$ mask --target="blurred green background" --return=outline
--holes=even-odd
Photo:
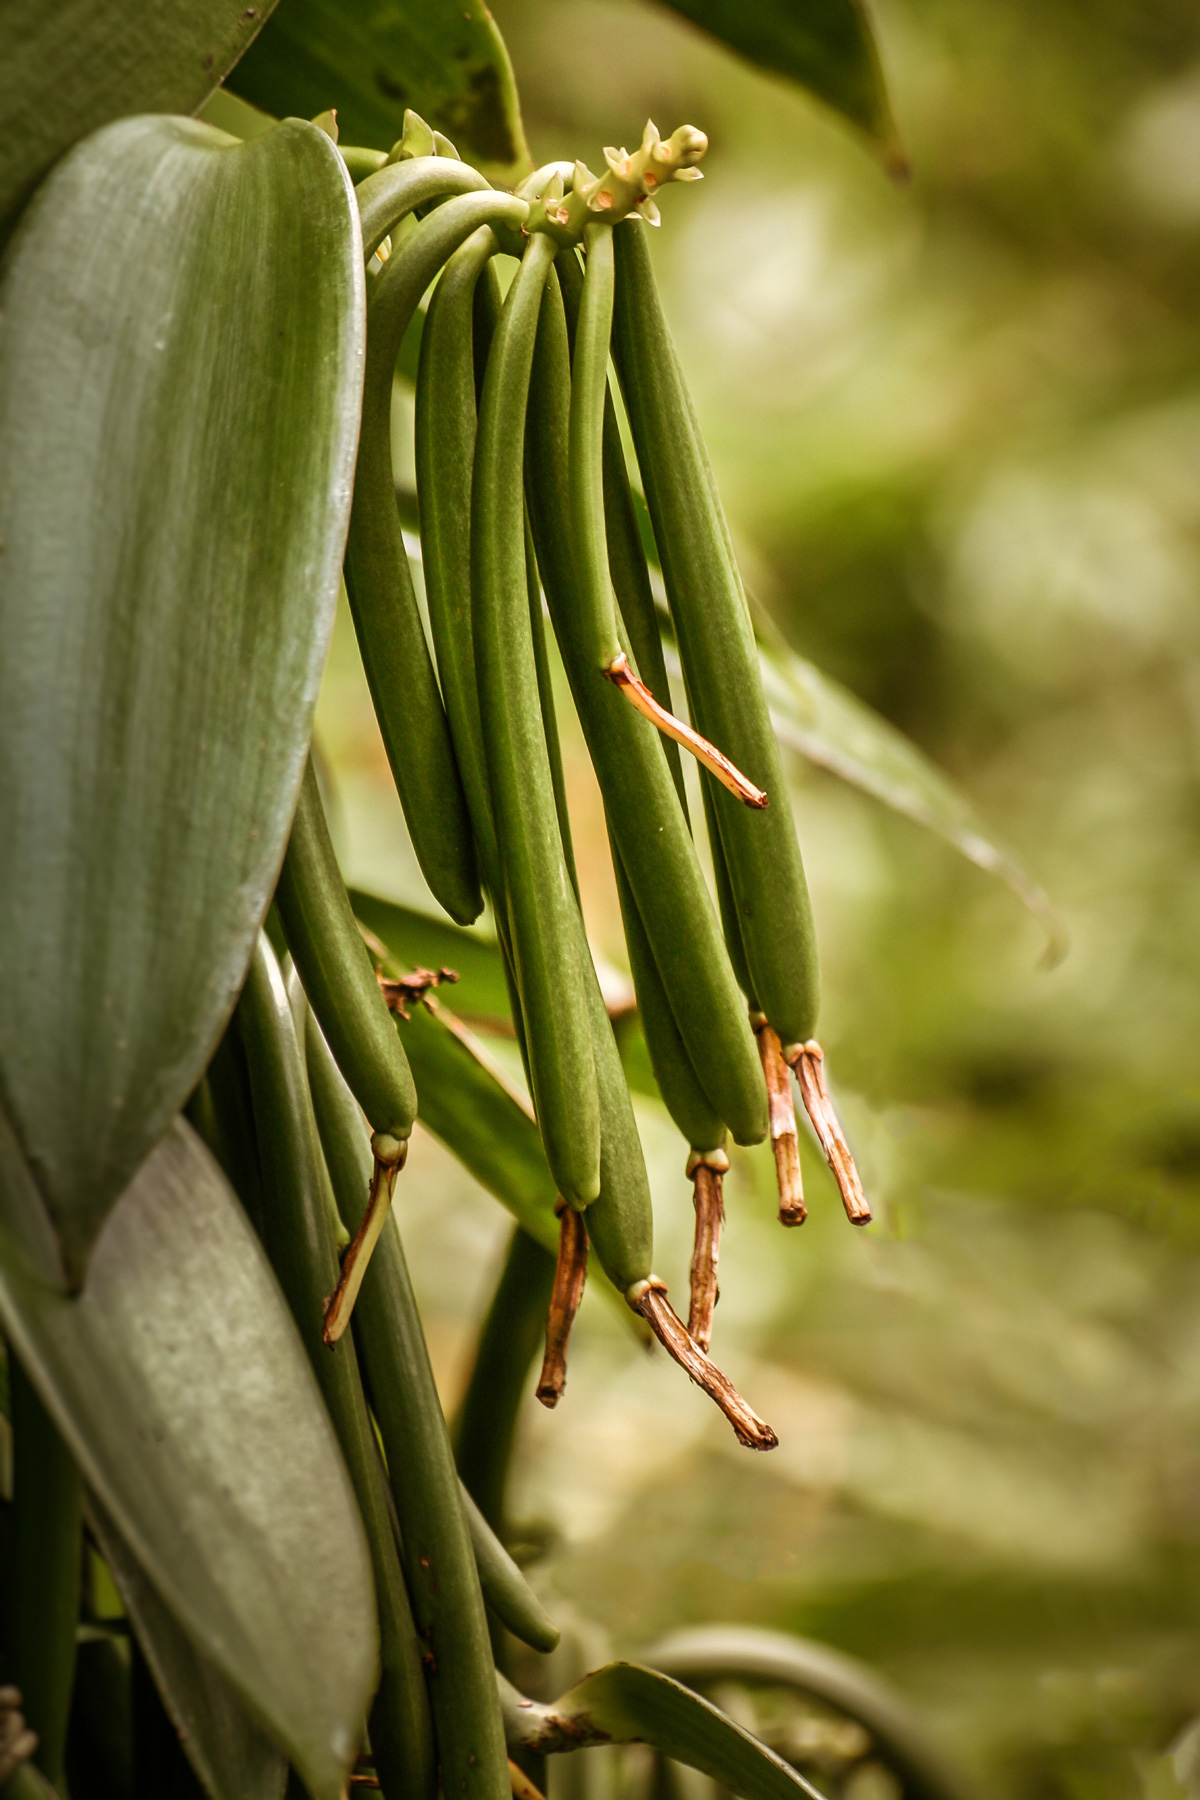
[[[776,1225],[770,1152],[738,1153],[731,1179],[714,1352],[782,1441],[768,1459],[741,1452],[716,1411],[594,1295],[585,1303],[558,1412],[527,1404],[514,1502],[551,1533],[538,1580],[625,1653],[677,1624],[730,1619],[798,1629],[870,1659],[906,1692],[984,1793],[1155,1798],[1172,1790],[1162,1751],[1200,1701],[1200,491],[1200,15],[1181,0],[881,0],[874,13],[913,183],[897,188],[847,130],[795,92],[751,71],[677,18],[632,0],[498,0],[535,155],[598,158],[599,147],[690,120],[711,134],[705,184],[665,198],[656,262],[749,582],[794,645],[904,729],[957,780],[1062,909],[1072,942],[1057,969],[1039,968],[1043,934],[1009,893],[907,821],[797,760],[794,795],[824,954],[822,1039],[878,1218],[865,1234],[849,1230],[815,1149],[805,1146],[810,1223],[787,1235]],[[462,1391],[475,1327],[508,1237],[508,1220],[428,1137],[418,1139],[398,1202],[447,1405]],[[345,618],[341,622],[318,725],[337,778],[341,847],[350,879],[402,899],[422,897]],[[617,971],[626,966],[600,808],[564,688],[560,697],[580,866],[594,947]],[[656,1193],[660,1273],[684,1290],[691,1223],[684,1145],[660,1110],[638,1103]],[[411,412],[399,396],[395,429],[402,472]]]

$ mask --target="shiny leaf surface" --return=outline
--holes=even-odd
[[[187,1125],[177,1120],[112,1210],[78,1298],[63,1293],[49,1224],[16,1140],[0,1114],[0,1322],[93,1489],[169,1613],[303,1774],[316,1800],[337,1800],[375,1675],[376,1625],[368,1553],[346,1473],[298,1336],[255,1236],[213,1159]]]
[[[181,1738],[186,1755],[209,1793],[226,1800],[281,1800],[287,1778],[287,1764],[210,1661],[199,1652],[166,1607],[99,1501],[92,1495],[88,1509],[89,1523],[116,1583],[163,1700]]]
[[[219,84],[273,11],[276,0],[259,0],[250,8],[240,0],[164,0],[152,7],[136,7],[124,0],[8,0],[3,13],[4,54],[0,63],[0,237],[33,188],[56,159],[75,142],[114,119],[134,113],[192,113]]]
[[[377,0],[288,0],[239,66],[231,85],[238,94],[270,114],[311,117],[324,108],[336,108],[341,141],[387,149],[402,135],[405,108],[412,108],[451,139],[462,156],[494,176],[515,179],[531,168],[511,66],[501,36],[483,0],[404,0],[388,6]]]
[[[195,1085],[229,1013],[274,882],[302,768],[336,600],[356,441],[363,343],[363,285],[353,196],[335,147],[319,129],[293,120],[246,146],[187,119],[136,118],[108,127],[73,151],[43,187],[11,243],[0,284],[0,734],[0,922],[0,1093],[59,1233],[74,1282],[106,1213]]]
[[[668,0],[672,7],[757,66],[795,81],[856,126],[874,142],[894,174],[903,175],[907,167],[891,115],[872,24],[864,0],[756,0],[752,6],[741,0]]]

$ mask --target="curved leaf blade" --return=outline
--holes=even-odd
[[[1018,858],[990,834],[968,797],[907,737],[845,687],[791,650],[758,608],[755,621],[760,651],[760,666],[776,733],[781,743],[940,836],[967,859],[1009,886],[1047,933],[1043,962],[1052,967],[1067,951],[1065,923],[1042,888],[1033,879]]]
[[[882,153],[890,173],[902,178],[908,171],[890,109],[874,31],[864,0],[756,0],[752,6],[741,0],[667,0],[673,9],[704,29],[756,66],[795,81],[867,135]]]
[[[63,1293],[35,1188],[15,1137],[0,1113],[0,1322],[96,1495],[169,1612],[304,1776],[316,1800],[337,1800],[373,1688],[377,1650],[374,1597],[367,1551],[349,1480],[296,1331],[254,1234],[215,1162],[186,1123],[177,1120],[112,1210],[78,1298]]]
[[[655,1667],[688,1685],[708,1686],[717,1682],[755,1682],[787,1687],[814,1698],[866,1727],[872,1741],[872,1756],[898,1775],[909,1800],[971,1800],[971,1787],[946,1757],[912,1704],[867,1664],[821,1642],[788,1633],[747,1626],[723,1625],[680,1629],[647,1651]]]
[[[501,1678],[501,1696],[509,1745],[547,1753],[564,1752],[599,1743],[645,1743],[671,1759],[699,1770],[744,1800],[824,1800],[818,1791],[784,1760],[707,1701],[665,1674],[633,1663],[616,1662],[588,1675],[547,1707],[525,1701]]]
[[[355,454],[363,347],[363,280],[352,191],[334,146],[318,128],[290,120],[247,146],[192,121],[142,117],[108,127],[66,157],[27,212],[0,279],[0,634],[0,982],[0,1092],[57,1228],[75,1282],[105,1215],[200,1076],[233,1003],[281,861],[336,604]]]
[[[404,0],[384,8],[373,0],[289,0],[238,67],[232,88],[266,113],[312,117],[325,108],[336,108],[341,141],[387,149],[402,135],[405,108],[413,108],[452,140],[460,154],[502,182],[517,179],[532,167],[508,52],[484,0]]]
[[[224,1800],[282,1800],[287,1778],[287,1762],[248,1714],[236,1694],[190,1640],[161,1599],[95,1495],[88,1502],[88,1521],[115,1581],[165,1705],[183,1743],[184,1751],[207,1792]]]
[[[215,90],[266,21],[277,0],[260,0],[251,8],[239,0],[162,0],[153,7],[134,7],[125,0],[58,0],[50,7],[41,0],[9,0],[4,12],[4,52],[0,72],[0,235],[56,158],[77,141],[112,120],[135,113],[191,113]]]

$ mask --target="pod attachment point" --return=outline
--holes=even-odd
[[[759,810],[769,805],[768,795],[756,786],[719,750],[699,733],[661,706],[632,670],[625,652],[620,652],[603,670],[603,675],[616,686],[630,703],[662,732],[685,748],[731,792],[748,806]]]
[[[652,1275],[633,1284],[626,1292],[627,1303],[646,1320],[660,1343],[696,1384],[704,1390],[729,1420],[740,1443],[747,1448],[764,1451],[777,1447],[778,1439],[773,1430],[753,1412],[724,1374],[695,1343],[669,1303],[666,1286],[657,1276]]]
[[[561,1398],[566,1385],[566,1352],[571,1329],[583,1295],[587,1272],[588,1238],[582,1214],[561,1200],[555,1210],[560,1222],[558,1254],[547,1318],[545,1355],[536,1390],[536,1398],[549,1409],[553,1409]]]
[[[847,1216],[852,1224],[863,1226],[871,1221],[872,1215],[857,1169],[825,1082],[823,1069],[824,1053],[818,1042],[810,1040],[805,1043],[787,1046],[783,1052],[784,1058],[795,1072],[805,1106],[827,1161],[838,1185]]]
[[[325,1303],[323,1333],[324,1344],[332,1349],[347,1329],[359,1291],[373,1252],[385,1225],[392,1199],[396,1178],[407,1157],[408,1143],[387,1133],[375,1133],[371,1140],[374,1162],[366,1211],[343,1259],[337,1287]]]
[[[789,1227],[801,1225],[808,1215],[804,1200],[796,1121],[789,1069],[779,1037],[762,1013],[756,1013],[750,1018],[756,1036],[768,1094],[770,1138],[774,1155],[779,1199],[778,1217],[781,1224]]]
[[[724,1218],[723,1177],[730,1165],[724,1150],[705,1152],[693,1151],[688,1159],[687,1172],[693,1183],[693,1201],[695,1212],[695,1231],[690,1273],[690,1300],[687,1330],[694,1343],[704,1352],[708,1351],[711,1340],[714,1310],[719,1298],[718,1269],[721,1230]]]

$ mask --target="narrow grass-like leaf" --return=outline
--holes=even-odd
[[[667,0],[672,7],[760,68],[792,79],[864,132],[882,153],[891,172],[904,175],[907,167],[893,122],[872,25],[865,0],[757,0],[749,6],[742,0]]]
[[[104,1216],[198,1080],[230,1011],[281,861],[336,604],[357,433],[363,347],[363,282],[354,199],[341,159],[323,131],[293,119],[246,146],[189,120],[139,117],[106,128],[73,151],[43,187],[10,246],[0,286],[0,716],[0,1093],[61,1239],[69,1274],[77,1284]]]
[[[214,1160],[186,1124],[176,1122],[111,1211],[79,1297],[64,1294],[45,1216],[16,1139],[0,1114],[0,1323],[96,1495],[170,1614],[304,1776],[315,1800],[337,1800],[374,1680],[376,1629],[369,1560],[348,1477],[296,1331],[253,1232]]]
[[[1040,923],[1046,934],[1045,963],[1053,966],[1066,953],[1067,937],[1064,922],[1044,890],[1035,882],[1018,858],[991,835],[969,798],[912,741],[851,692],[787,646],[759,608],[756,619],[762,677],[779,742],[868,793],[944,839],[970,861],[1007,884]]]
[[[3,56],[0,60],[0,241],[17,210],[52,163],[75,142],[113,119],[136,113],[191,113],[223,79],[268,18],[277,0],[261,0],[249,7],[241,0],[159,0],[153,7],[138,7],[125,0],[6,0],[3,15]]]
[[[402,135],[405,108],[413,108],[452,140],[460,154],[498,179],[516,180],[531,167],[513,74],[504,43],[484,0],[405,0],[383,7],[374,0],[288,0],[239,66],[232,83],[235,91],[267,112],[312,117],[325,107],[336,107],[342,141],[387,148]]]
[[[116,1583],[144,1655],[183,1744],[184,1751],[207,1791],[221,1800],[281,1800],[287,1777],[287,1762],[248,1713],[244,1704],[207,1658],[198,1651],[159,1596],[99,1501],[92,1495],[88,1509],[89,1523]]]
[[[743,1800],[823,1800],[819,1792],[779,1756],[705,1700],[666,1675],[636,1664],[617,1661],[587,1676],[547,1707],[526,1701],[500,1676],[501,1695],[509,1746],[543,1753],[563,1752],[601,1743],[646,1743],[667,1757],[700,1771]]]

